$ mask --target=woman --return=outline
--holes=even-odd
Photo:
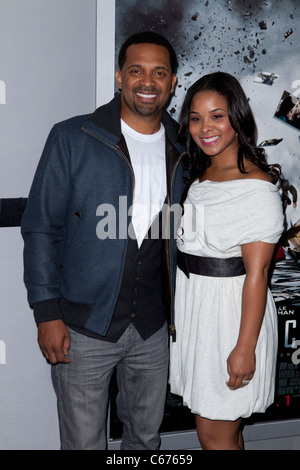
[[[184,210],[178,240],[178,262],[175,309],[177,340],[171,344],[170,384],[172,393],[182,396],[184,402],[196,416],[197,433],[203,449],[242,449],[241,420],[255,412],[263,412],[273,402],[277,344],[277,313],[268,285],[268,271],[276,244],[283,230],[283,210],[278,190],[274,183],[280,177],[280,166],[267,164],[263,149],[256,147],[256,125],[246,97],[239,83],[229,74],[218,72],[203,77],[188,90],[181,112],[181,134],[185,138],[191,166],[191,180],[184,204]]]

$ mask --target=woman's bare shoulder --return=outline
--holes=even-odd
[[[247,172],[245,175],[245,179],[250,178],[262,180],[270,182],[272,182],[272,179],[270,175],[256,166],[257,165],[251,165],[247,168]]]

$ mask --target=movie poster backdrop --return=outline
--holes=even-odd
[[[188,87],[202,75],[216,71],[230,72],[239,80],[247,95],[257,122],[259,134],[259,145],[265,148],[270,163],[281,163],[289,198],[285,201],[287,225],[286,231],[281,240],[275,258],[270,283],[278,314],[278,334],[279,342],[275,401],[265,414],[252,415],[249,422],[300,417],[300,257],[300,207],[297,196],[300,190],[300,60],[300,2],[295,0],[240,1],[236,0],[156,0],[116,0],[116,54],[125,39],[132,33],[147,30],[155,31],[166,36],[174,46],[179,60],[178,80],[175,93],[168,110],[174,118],[178,118],[182,101]],[[168,392],[162,431],[194,429],[194,418],[178,397]],[[116,415],[115,400],[116,389],[112,387],[110,438],[121,437],[121,427]]]

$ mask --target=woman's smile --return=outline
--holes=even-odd
[[[219,140],[220,136],[218,135],[219,136],[205,137],[200,137],[200,139],[205,146],[209,146],[213,145]]]

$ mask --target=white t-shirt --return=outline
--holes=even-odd
[[[139,248],[152,223],[164,203],[167,194],[166,179],[165,140],[165,130],[163,124],[157,133],[149,135],[142,134],[134,130],[121,119],[121,124],[122,132],[125,138],[134,172],[135,178],[134,198],[132,210],[132,222]]]

